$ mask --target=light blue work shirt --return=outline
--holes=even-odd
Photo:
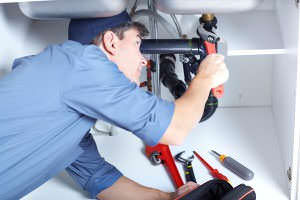
[[[63,44],[48,46],[41,54],[16,59],[13,64],[13,70],[0,80],[0,200],[18,199],[36,188],[76,161],[80,155],[85,159],[94,155],[97,150],[94,144],[90,153],[83,148],[84,145],[80,145],[87,132],[97,119],[101,119],[131,131],[149,145],[155,145],[160,139],[170,123],[174,110],[174,103],[163,100],[143,90],[126,78],[116,65],[109,60],[99,47],[92,45],[85,45],[72,41],[67,41]],[[89,170],[90,165],[84,166],[86,161],[80,161],[85,175],[98,176],[94,182],[84,183],[90,186],[86,188],[83,183],[87,178],[81,175],[82,170],[78,169],[78,173],[73,171],[73,178],[89,192],[94,199],[97,193],[110,186],[122,175],[118,170],[106,163],[103,158],[99,158],[104,164],[103,169],[96,163],[97,169]]]

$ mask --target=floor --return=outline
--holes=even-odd
[[[253,107],[251,108],[220,108],[212,118],[196,127],[188,137],[182,146],[171,146],[171,150],[173,155],[181,151],[186,150],[186,156],[191,155],[192,150],[195,150],[211,164],[211,165],[229,178],[234,187],[242,183],[253,187],[257,194],[257,199],[270,199],[270,193],[273,200],[288,200],[288,190],[286,177],[282,165],[282,159],[272,155],[280,155],[279,151],[277,138],[275,134],[271,109],[270,107]],[[107,160],[113,164],[127,176],[132,179],[144,185],[157,188],[166,191],[173,191],[174,187],[164,168],[160,166],[151,165],[150,161],[144,156],[144,145],[140,140],[131,134],[120,133],[115,136],[95,136],[98,148],[100,152]],[[75,184],[65,172],[62,173],[49,181],[34,191],[21,199],[24,200],[41,200],[66,199],[79,200],[88,199],[88,195]],[[254,179],[250,181],[244,181],[222,166],[214,156],[209,153],[210,149],[229,155],[245,165],[249,168],[254,171],[255,175]],[[211,179],[207,170],[196,158],[193,162],[193,166],[196,178],[198,183],[203,183]],[[184,176],[181,164],[177,162],[177,166],[184,180]]]

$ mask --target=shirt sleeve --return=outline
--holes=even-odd
[[[90,45],[86,49],[82,58],[80,59],[71,73],[62,96],[63,102],[70,108],[75,111],[96,119],[101,119],[132,132],[144,141],[149,145],[156,145],[170,124],[174,111],[174,103],[162,99],[152,94],[141,89],[134,83],[127,79],[114,63],[110,62],[102,51],[94,45]]]

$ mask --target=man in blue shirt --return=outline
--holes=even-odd
[[[154,145],[158,143],[171,144],[181,144],[188,133],[197,123],[201,117],[210,89],[224,83],[228,77],[228,71],[224,63],[224,58],[217,54],[207,57],[201,64],[199,71],[185,94],[174,102],[165,101],[143,90],[138,87],[140,72],[146,61],[139,50],[141,39],[147,31],[143,25],[131,21],[127,13],[123,11],[121,14],[107,18],[71,20],[69,28],[69,41],[59,45],[51,45],[39,54],[14,60],[12,72],[0,79],[0,199],[18,199],[35,189],[65,168],[74,180],[90,193],[91,197],[105,200],[118,199],[133,199],[155,200],[172,199],[181,193],[195,187],[192,183],[186,184],[173,194],[142,186],[125,177],[116,168],[105,161],[99,154],[93,138],[88,131],[98,118],[129,130],[149,145]]]

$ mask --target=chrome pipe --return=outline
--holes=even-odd
[[[156,72],[153,72],[151,73],[152,77],[152,92],[159,97],[161,96],[161,92],[159,74],[160,69],[159,62],[160,62],[158,53],[153,55],[151,55],[151,59],[155,62],[155,66]],[[157,19],[155,18],[149,18],[150,32],[151,38],[156,39],[158,38],[158,32]],[[154,13],[156,13],[156,9],[155,8],[152,0],[148,0],[148,9],[152,11]]]

